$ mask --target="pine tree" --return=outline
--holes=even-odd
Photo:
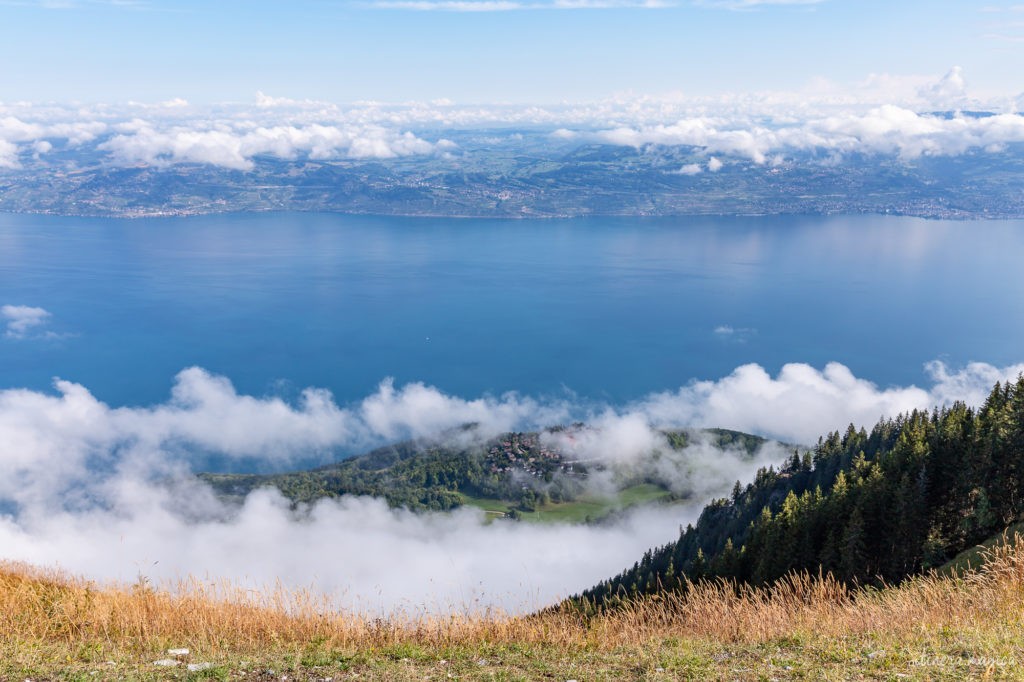
[[[847,580],[858,580],[867,575],[865,568],[866,560],[866,547],[864,521],[859,507],[855,507],[852,512],[844,530],[840,551],[840,575]]]

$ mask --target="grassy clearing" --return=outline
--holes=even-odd
[[[650,484],[641,484],[622,489],[615,496],[607,497],[592,495],[585,495],[571,502],[550,503],[539,506],[535,511],[529,512],[518,510],[522,521],[545,523],[581,523],[599,520],[612,512],[640,505],[670,500],[672,494],[662,487]],[[475,497],[461,493],[463,504],[481,509],[491,518],[500,518],[515,508],[515,504],[498,499]]]
[[[624,507],[647,503],[664,501],[670,499],[671,493],[666,489],[656,485],[650,484],[639,484],[624,489],[619,492],[618,499],[618,503]]]
[[[961,577],[926,576],[892,589],[850,591],[828,577],[794,575],[767,589],[738,588],[722,583],[700,584],[686,594],[639,600],[621,609],[588,619],[568,610],[514,618],[495,614],[379,618],[337,612],[311,594],[278,590],[262,594],[189,580],[170,591],[143,586],[99,588],[93,584],[18,565],[0,566],[0,680],[184,679],[397,680],[450,679],[476,680],[877,679],[1024,679],[1024,547],[1008,544],[992,547],[981,570]],[[171,666],[155,665],[180,646],[190,649]],[[210,666],[190,671],[187,664]]]
[[[515,505],[509,502],[495,498],[487,498],[470,496],[464,493],[459,493],[463,505],[474,507],[482,510],[486,513],[488,518],[500,518],[506,515]]]

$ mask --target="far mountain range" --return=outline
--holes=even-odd
[[[760,163],[744,158],[710,154],[700,147],[655,144],[627,146],[560,138],[549,130],[486,130],[432,131],[451,141],[450,152],[379,158],[335,158],[255,156],[248,170],[198,163],[111,164],[100,137],[92,144],[51,149],[41,160],[25,156],[17,168],[0,168],[0,211],[69,215],[127,217],[273,211],[317,211],[359,214],[491,218],[824,214],[888,214],[940,219],[1024,218],[1024,143],[1009,143],[997,151],[975,148],[956,155],[923,155],[910,159],[882,153],[848,153],[839,158],[822,151],[801,151]]]

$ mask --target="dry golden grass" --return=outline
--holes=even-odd
[[[638,600],[616,610],[588,618],[568,610],[518,617],[500,615],[378,618],[338,612],[310,593],[276,589],[264,594],[190,580],[166,590],[143,585],[107,587],[18,564],[0,564],[0,645],[11,659],[12,652],[41,651],[17,669],[19,675],[46,656],[66,655],[68,663],[82,658],[81,651],[100,650],[104,655],[146,662],[170,646],[187,646],[213,661],[287,651],[401,652],[486,651],[589,652],[611,656],[668,641],[713,642],[720,653],[735,645],[742,652],[790,641],[812,649],[833,641],[889,642],[947,655],[935,638],[974,642],[958,656],[999,654],[1014,662],[1024,626],[1024,544],[1009,543],[993,548],[982,568],[961,578],[924,576],[895,588],[849,590],[828,576],[792,575],[769,588],[756,589],[719,582],[693,585],[688,592]],[[508,679],[532,679],[528,672]]]
[[[691,585],[690,590],[635,601],[618,611],[598,617],[584,628],[597,643],[627,644],[670,635],[711,639],[722,642],[756,643],[797,636],[836,637],[864,634],[898,636],[945,629],[964,629],[992,623],[1024,625],[1024,546],[1008,543],[987,550],[983,566],[957,579],[932,574],[909,580],[898,587],[882,589],[867,588],[851,590],[829,575],[792,574],[769,587],[755,588],[719,581]]]

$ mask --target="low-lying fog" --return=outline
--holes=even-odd
[[[926,366],[927,387],[878,387],[834,363],[820,370],[801,364],[788,364],[774,377],[757,365],[745,365],[717,381],[700,381],[623,406],[582,404],[514,395],[463,399],[417,383],[398,387],[387,381],[357,405],[338,405],[327,391],[309,388],[295,405],[274,397],[238,395],[229,380],[192,367],[177,374],[169,400],[155,406],[111,407],[96,400],[85,386],[57,380],[52,393],[15,389],[0,391],[0,558],[59,567],[90,578],[133,582],[141,576],[157,583],[189,575],[253,586],[309,587],[332,595],[339,605],[372,612],[504,609],[521,613],[582,590],[632,564],[647,549],[673,540],[709,498],[727,495],[736,479],[748,481],[758,467],[782,461],[790,451],[772,442],[751,457],[737,451],[717,449],[701,439],[678,455],[670,453],[659,430],[672,427],[724,427],[793,443],[814,444],[819,436],[852,423],[869,428],[881,417],[959,400],[980,405],[995,381],[1016,378],[1024,365],[999,368],[977,362],[955,372],[937,361]],[[256,490],[239,507],[225,505],[191,475],[192,467],[213,455],[281,470],[312,459],[328,462],[333,452],[358,450],[409,437],[433,438],[463,424],[476,422],[481,439],[509,430],[529,430],[581,420],[592,426],[563,447],[618,468],[658,467],[658,474],[694,494],[692,505],[641,508],[601,525],[540,525],[500,520],[487,525],[481,512],[465,508],[450,514],[414,514],[366,497],[327,500],[294,511],[276,491]]]

